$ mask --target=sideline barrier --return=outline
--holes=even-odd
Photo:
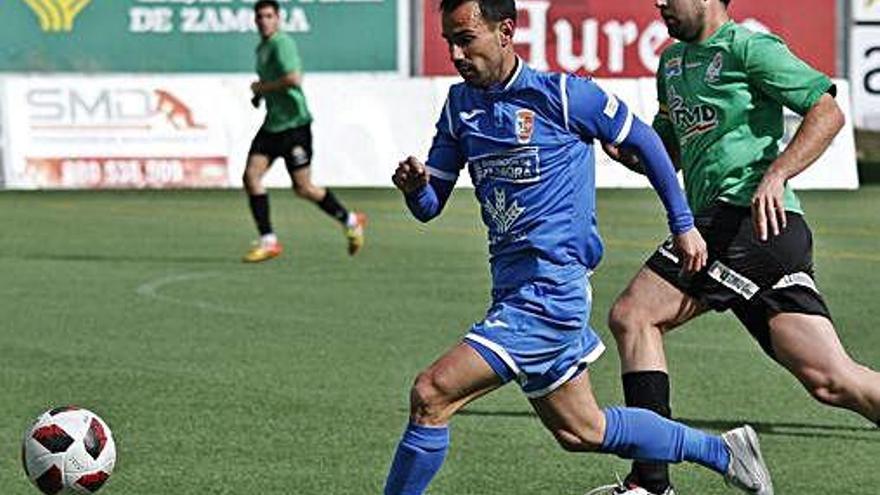
[[[140,188],[239,187],[249,145],[262,120],[263,110],[255,110],[250,103],[250,75],[72,76],[49,75],[0,77],[0,154],[4,187],[20,189],[45,188]],[[390,177],[398,161],[410,154],[424,158],[448,88],[457,78],[405,78],[394,75],[315,74],[306,76],[305,91],[315,120],[313,127],[315,153],[313,171],[316,183],[333,186],[391,187]],[[797,189],[856,189],[858,185],[849,86],[845,80],[838,80],[838,99],[847,117],[847,125],[823,157],[793,182]],[[650,120],[656,110],[655,87],[653,78],[599,80],[600,84],[626,102],[643,119]],[[601,187],[648,187],[647,180],[610,161],[599,149],[597,153],[597,185]],[[289,180],[282,164],[277,163],[266,178],[270,187],[289,187]],[[788,115],[786,137],[793,135],[800,118]],[[462,174],[461,185],[467,185],[466,174]]]

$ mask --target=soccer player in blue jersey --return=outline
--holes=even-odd
[[[604,252],[596,223],[593,140],[636,149],[645,163],[648,176],[666,208],[669,226],[687,271],[694,272],[704,267],[707,253],[663,145],[651,128],[632,115],[626,105],[587,79],[537,72],[525,66],[513,50],[516,10],[513,0],[441,0],[443,32],[453,62],[466,83],[452,86],[440,117],[426,166],[412,156],[399,164],[392,181],[404,193],[407,206],[418,219],[426,222],[440,214],[463,167],[467,163],[488,232],[492,282],[492,303],[485,319],[474,325],[465,338],[420,374],[412,387],[410,421],[397,448],[384,489],[385,495],[421,495],[445,459],[449,441],[448,421],[463,405],[515,379],[546,426],[565,450],[611,453],[625,458],[667,462],[693,461],[724,475],[729,482],[749,493],[772,494],[774,490],[753,429],[746,426],[715,437],[639,408],[599,408],[592,393],[587,367],[605,348],[588,323],[591,301],[589,277]]]

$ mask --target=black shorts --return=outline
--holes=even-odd
[[[708,307],[717,311],[731,309],[769,356],[774,357],[769,334],[769,319],[777,313],[798,313],[823,316],[830,319],[830,313],[814,280],[812,257],[812,233],[801,215],[787,212],[787,226],[780,235],[763,242],[755,237],[751,217],[751,208],[718,203],[694,218],[696,225],[708,245],[708,266],[691,277],[681,277],[679,257],[674,251],[671,240],[667,240],[646,262],[646,266],[679,289]]]
[[[248,155],[258,154],[267,156],[271,165],[279,156],[284,159],[287,169],[291,172],[301,168],[310,166],[313,152],[312,145],[312,136],[310,124],[275,132],[270,132],[260,129],[253,140]]]

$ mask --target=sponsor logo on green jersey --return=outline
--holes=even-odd
[[[718,111],[711,105],[702,103],[692,106],[688,106],[685,101],[676,91],[673,85],[668,86],[668,99],[669,117],[673,123],[681,133],[681,140],[683,144],[690,138],[696,135],[704,133],[718,127]]]

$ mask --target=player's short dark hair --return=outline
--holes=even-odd
[[[254,5],[254,11],[255,13],[265,8],[272,8],[276,13],[280,13],[280,6],[278,0],[258,0]]]
[[[515,22],[517,19],[517,12],[514,0],[441,0],[440,5],[440,9],[442,13],[447,14],[453,11],[461,5],[471,1],[477,2],[484,20],[494,22],[499,22],[505,19],[511,19]]]
[[[724,5],[727,6],[728,6],[731,0],[721,0]]]

